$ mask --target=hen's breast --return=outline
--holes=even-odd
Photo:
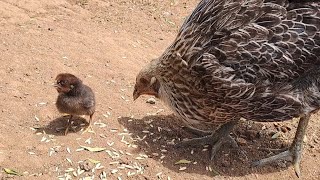
[[[222,107],[221,104],[216,103],[216,99],[212,99],[205,94],[201,94],[197,93],[197,89],[195,87],[191,87],[184,86],[187,84],[181,84],[174,82],[168,83],[163,83],[159,91],[159,98],[179,117],[187,124],[191,124],[208,123],[208,124],[215,123],[223,123],[228,122],[234,120],[238,116],[232,112],[226,107]]]

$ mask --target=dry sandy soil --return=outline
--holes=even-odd
[[[148,61],[159,56],[173,40],[182,21],[195,7],[197,0],[162,0],[158,1],[146,0],[20,0],[0,0],[0,7],[0,101],[1,122],[0,127],[0,179],[78,179],[86,177],[98,178],[105,176],[110,179],[297,179],[289,162],[281,162],[261,168],[250,168],[250,162],[273,154],[268,148],[274,149],[288,147],[293,137],[297,124],[297,119],[284,123],[262,123],[243,122],[232,132],[239,144],[239,148],[233,148],[227,145],[223,147],[214,160],[210,162],[206,147],[197,147],[175,148],[171,145],[185,138],[196,137],[182,130],[183,123],[172,116],[171,112],[158,101],[154,105],[146,103],[147,97],[142,97],[133,103],[132,94],[136,74]],[[74,73],[95,90],[97,101],[97,111],[94,117],[93,132],[83,133],[85,119],[79,116],[74,123],[74,130],[65,136],[62,131],[68,119],[57,112],[55,105],[57,93],[52,84],[56,75],[62,72]],[[314,115],[309,126],[301,166],[304,179],[320,179],[320,132],[319,115]],[[103,148],[101,152],[90,152],[80,146]],[[18,175],[7,174],[4,168],[17,171]],[[175,164],[184,158],[186,164]]]

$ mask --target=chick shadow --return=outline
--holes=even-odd
[[[70,117],[69,115],[65,115],[67,116],[62,116],[57,118],[53,120],[47,125],[43,127],[37,128],[36,133],[39,132],[44,132],[47,134],[58,136],[65,136],[65,130],[68,124],[68,121]],[[71,133],[76,133],[88,127],[89,125],[89,124],[86,119],[79,116],[73,116],[71,122],[72,120],[72,124],[68,131],[68,133],[67,135]]]
[[[127,117],[119,118],[119,123],[126,127],[132,135],[132,138],[136,140],[135,144],[139,147],[137,151],[143,151],[150,157],[158,161],[166,167],[176,172],[181,172],[182,169],[186,168],[183,172],[193,174],[191,173],[206,175],[212,177],[219,175],[223,176],[240,177],[250,174],[266,174],[281,171],[287,169],[291,165],[287,162],[272,163],[263,167],[252,167],[252,162],[273,155],[270,149],[282,149],[290,146],[282,139],[276,139],[267,131],[262,131],[263,127],[263,123],[255,123],[248,121],[240,122],[234,129],[231,135],[237,138],[239,147],[233,148],[229,145],[224,145],[217,153],[213,160],[210,160],[209,153],[205,146],[197,147],[189,147],[177,148],[172,145],[186,138],[198,137],[189,133],[182,129],[183,122],[172,115],[164,116],[147,116],[141,119],[135,119]],[[191,162],[186,164],[175,164],[183,158]]]

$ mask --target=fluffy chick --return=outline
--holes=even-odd
[[[88,127],[91,127],[91,123],[92,117],[95,111],[95,96],[91,88],[86,85],[84,85],[80,79],[73,75],[68,73],[62,73],[57,75],[56,79],[55,87],[59,94],[56,102],[56,106],[59,112],[69,114],[70,118],[68,120],[68,124],[65,131],[65,135],[67,134],[72,122],[72,117],[75,115],[90,115],[89,123]]]

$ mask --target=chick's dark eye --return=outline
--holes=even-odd
[[[57,84],[62,85],[66,84],[65,83],[64,81],[57,81]]]

